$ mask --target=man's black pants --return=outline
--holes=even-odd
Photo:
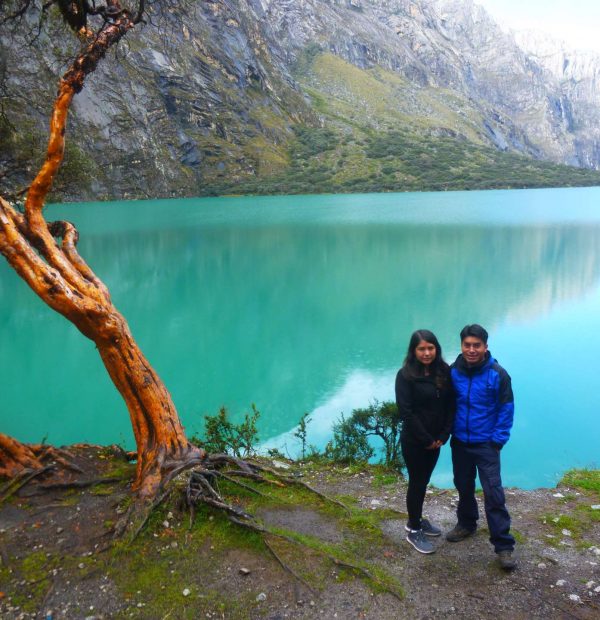
[[[457,510],[458,524],[467,529],[476,530],[479,513],[475,496],[475,487],[476,473],[478,472],[484,495],[485,512],[490,534],[490,540],[497,553],[504,550],[514,550],[515,541],[510,532],[510,516],[505,505],[505,496],[501,481],[500,464],[500,453],[491,442],[468,444],[452,439],[451,443],[454,478],[454,483],[459,494],[459,502]]]
[[[402,441],[401,445],[403,457],[405,462],[408,474],[409,480],[406,499],[409,518],[408,525],[411,529],[421,529],[422,510],[427,486],[440,454],[440,450],[427,450],[423,447]]]

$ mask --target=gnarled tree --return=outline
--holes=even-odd
[[[48,0],[41,6],[44,11],[56,5],[67,23],[85,41],[81,51],[61,79],[51,117],[50,134],[45,161],[29,188],[22,212],[0,197],[0,251],[17,273],[45,303],[71,321],[84,335],[95,343],[111,379],[125,400],[130,415],[137,448],[137,470],[134,488],[142,498],[153,497],[164,479],[183,466],[201,462],[206,457],[205,452],[188,442],[170,394],[137,345],[124,318],[113,305],[108,290],[77,252],[78,232],[71,223],[64,221],[46,222],[43,211],[46,198],[63,158],[67,117],[73,97],[83,88],[86,77],[93,72],[108,50],[117,43],[142,20],[145,8],[144,0],[137,0],[130,7],[117,0],[104,0],[101,5],[94,0]],[[12,477],[25,468],[41,468],[45,450],[44,446],[28,446],[0,433],[0,475]],[[14,0],[3,4],[3,20],[17,19],[35,4],[36,0]]]

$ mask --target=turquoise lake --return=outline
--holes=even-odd
[[[489,349],[512,376],[516,411],[512,437],[502,454],[504,484],[529,488],[553,485],[568,467],[600,466],[600,188],[577,189],[198,199],[62,205],[48,207],[47,219],[70,219],[81,231],[79,251],[108,286],[116,305],[127,318],[136,339],[169,388],[189,434],[201,432],[203,416],[225,405],[238,421],[254,402],[261,413],[259,429],[263,447],[278,447],[294,456],[300,448],[292,433],[302,413],[310,411],[309,442],[323,448],[336,418],[372,401],[394,399],[394,376],[404,357],[409,336],[415,328],[430,328],[438,335],[448,362],[459,353],[459,332],[465,323],[480,322],[490,331]],[[94,347],[71,324],[44,305],[1,259],[0,264],[0,430],[25,441],[119,443],[134,447],[127,409],[110,382]],[[442,486],[452,486],[449,450],[446,446],[432,482]]]

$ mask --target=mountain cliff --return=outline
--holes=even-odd
[[[546,39],[502,31],[491,17],[470,0],[206,0],[163,9],[154,4],[148,25],[133,34],[101,66],[74,101],[65,165],[55,191],[55,199],[123,198],[192,195],[229,192],[366,191],[586,184],[600,184],[600,87],[597,79],[600,57],[568,51]],[[50,13],[39,36],[30,44],[40,16],[31,12],[23,22],[3,25],[0,35],[0,81],[4,114],[0,120],[0,181],[10,191],[29,183],[46,136],[47,119],[58,77],[76,51],[75,42],[66,34],[57,15]]]

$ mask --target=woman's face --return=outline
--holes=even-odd
[[[415,355],[418,362],[425,365],[429,365],[435,360],[436,356],[436,348],[434,344],[421,340],[417,346],[415,350]]]

